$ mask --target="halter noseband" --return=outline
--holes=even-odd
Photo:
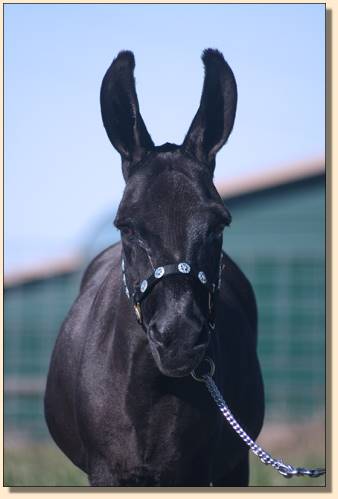
[[[175,263],[157,267],[152,274],[135,286],[134,290],[131,294],[126,279],[124,259],[122,257],[122,275],[125,292],[128,298],[132,300],[136,318],[139,324],[143,327],[143,320],[141,306],[142,301],[147,297],[156,285],[165,278],[171,275],[184,275],[188,276],[208,290],[208,321],[210,329],[215,329],[214,316],[214,307],[216,291],[219,289],[221,281],[222,261],[222,252],[221,254],[219,268],[218,283],[210,283],[204,271],[198,270],[191,265],[185,262]]]

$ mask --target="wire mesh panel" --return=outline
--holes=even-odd
[[[58,331],[77,293],[80,279],[80,273],[70,273],[30,282],[5,289],[4,305],[5,347],[4,363],[5,371],[5,429],[8,435],[20,437],[30,435],[35,437],[48,435],[43,415],[43,396],[48,368],[51,354]]]
[[[279,419],[284,421],[291,418],[310,418],[324,409],[325,403],[325,267],[323,259],[319,257],[275,257],[267,256],[248,261],[242,261],[242,267],[252,282],[256,295],[259,320],[259,338],[258,351],[264,377],[267,410],[265,418],[273,420]]]

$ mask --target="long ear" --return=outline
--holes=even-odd
[[[237,98],[237,93],[236,82],[231,69],[224,59],[223,55],[217,50],[207,49],[201,54],[205,69],[205,75],[203,89],[199,108],[194,118],[183,143],[183,148],[192,154],[199,160],[210,165],[213,172],[215,161],[215,155],[224,144],[228,138],[233,127],[236,112]]]
[[[101,87],[100,98],[102,118],[105,129],[112,144],[117,150],[121,154],[123,162],[132,163],[140,161],[146,153],[154,147],[153,142],[148,132],[141,116],[136,92],[134,75],[135,61],[133,53],[129,51],[121,51],[114,60],[104,76]]]

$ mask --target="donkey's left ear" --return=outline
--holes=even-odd
[[[103,123],[109,138],[112,144],[121,155],[123,163],[123,172],[126,178],[130,166],[134,163],[140,161],[149,150],[153,149],[154,145],[145,125],[139,110],[139,106],[135,86],[134,72],[135,62],[133,53],[129,51],[121,51],[114,60],[103,78],[100,95],[101,109]]]
[[[213,172],[214,166],[215,155],[226,142],[230,134],[233,127],[236,112],[237,100],[237,91],[236,82],[231,69],[224,59],[223,55],[219,51],[211,49],[206,49],[203,53],[202,58],[205,68],[205,75],[203,89],[199,108],[195,116],[183,143],[183,148],[192,154],[200,161],[208,164]]]

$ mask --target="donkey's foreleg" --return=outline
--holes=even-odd
[[[155,473],[153,473],[141,467],[130,470],[120,470],[122,469],[111,470],[107,461],[102,457],[96,457],[95,459],[91,459],[90,471],[88,475],[90,485],[96,487],[148,487],[161,486],[160,482]]]
[[[213,481],[213,487],[247,487],[249,483],[249,456],[247,455],[244,460],[241,461],[232,471],[225,474],[216,480]]]

